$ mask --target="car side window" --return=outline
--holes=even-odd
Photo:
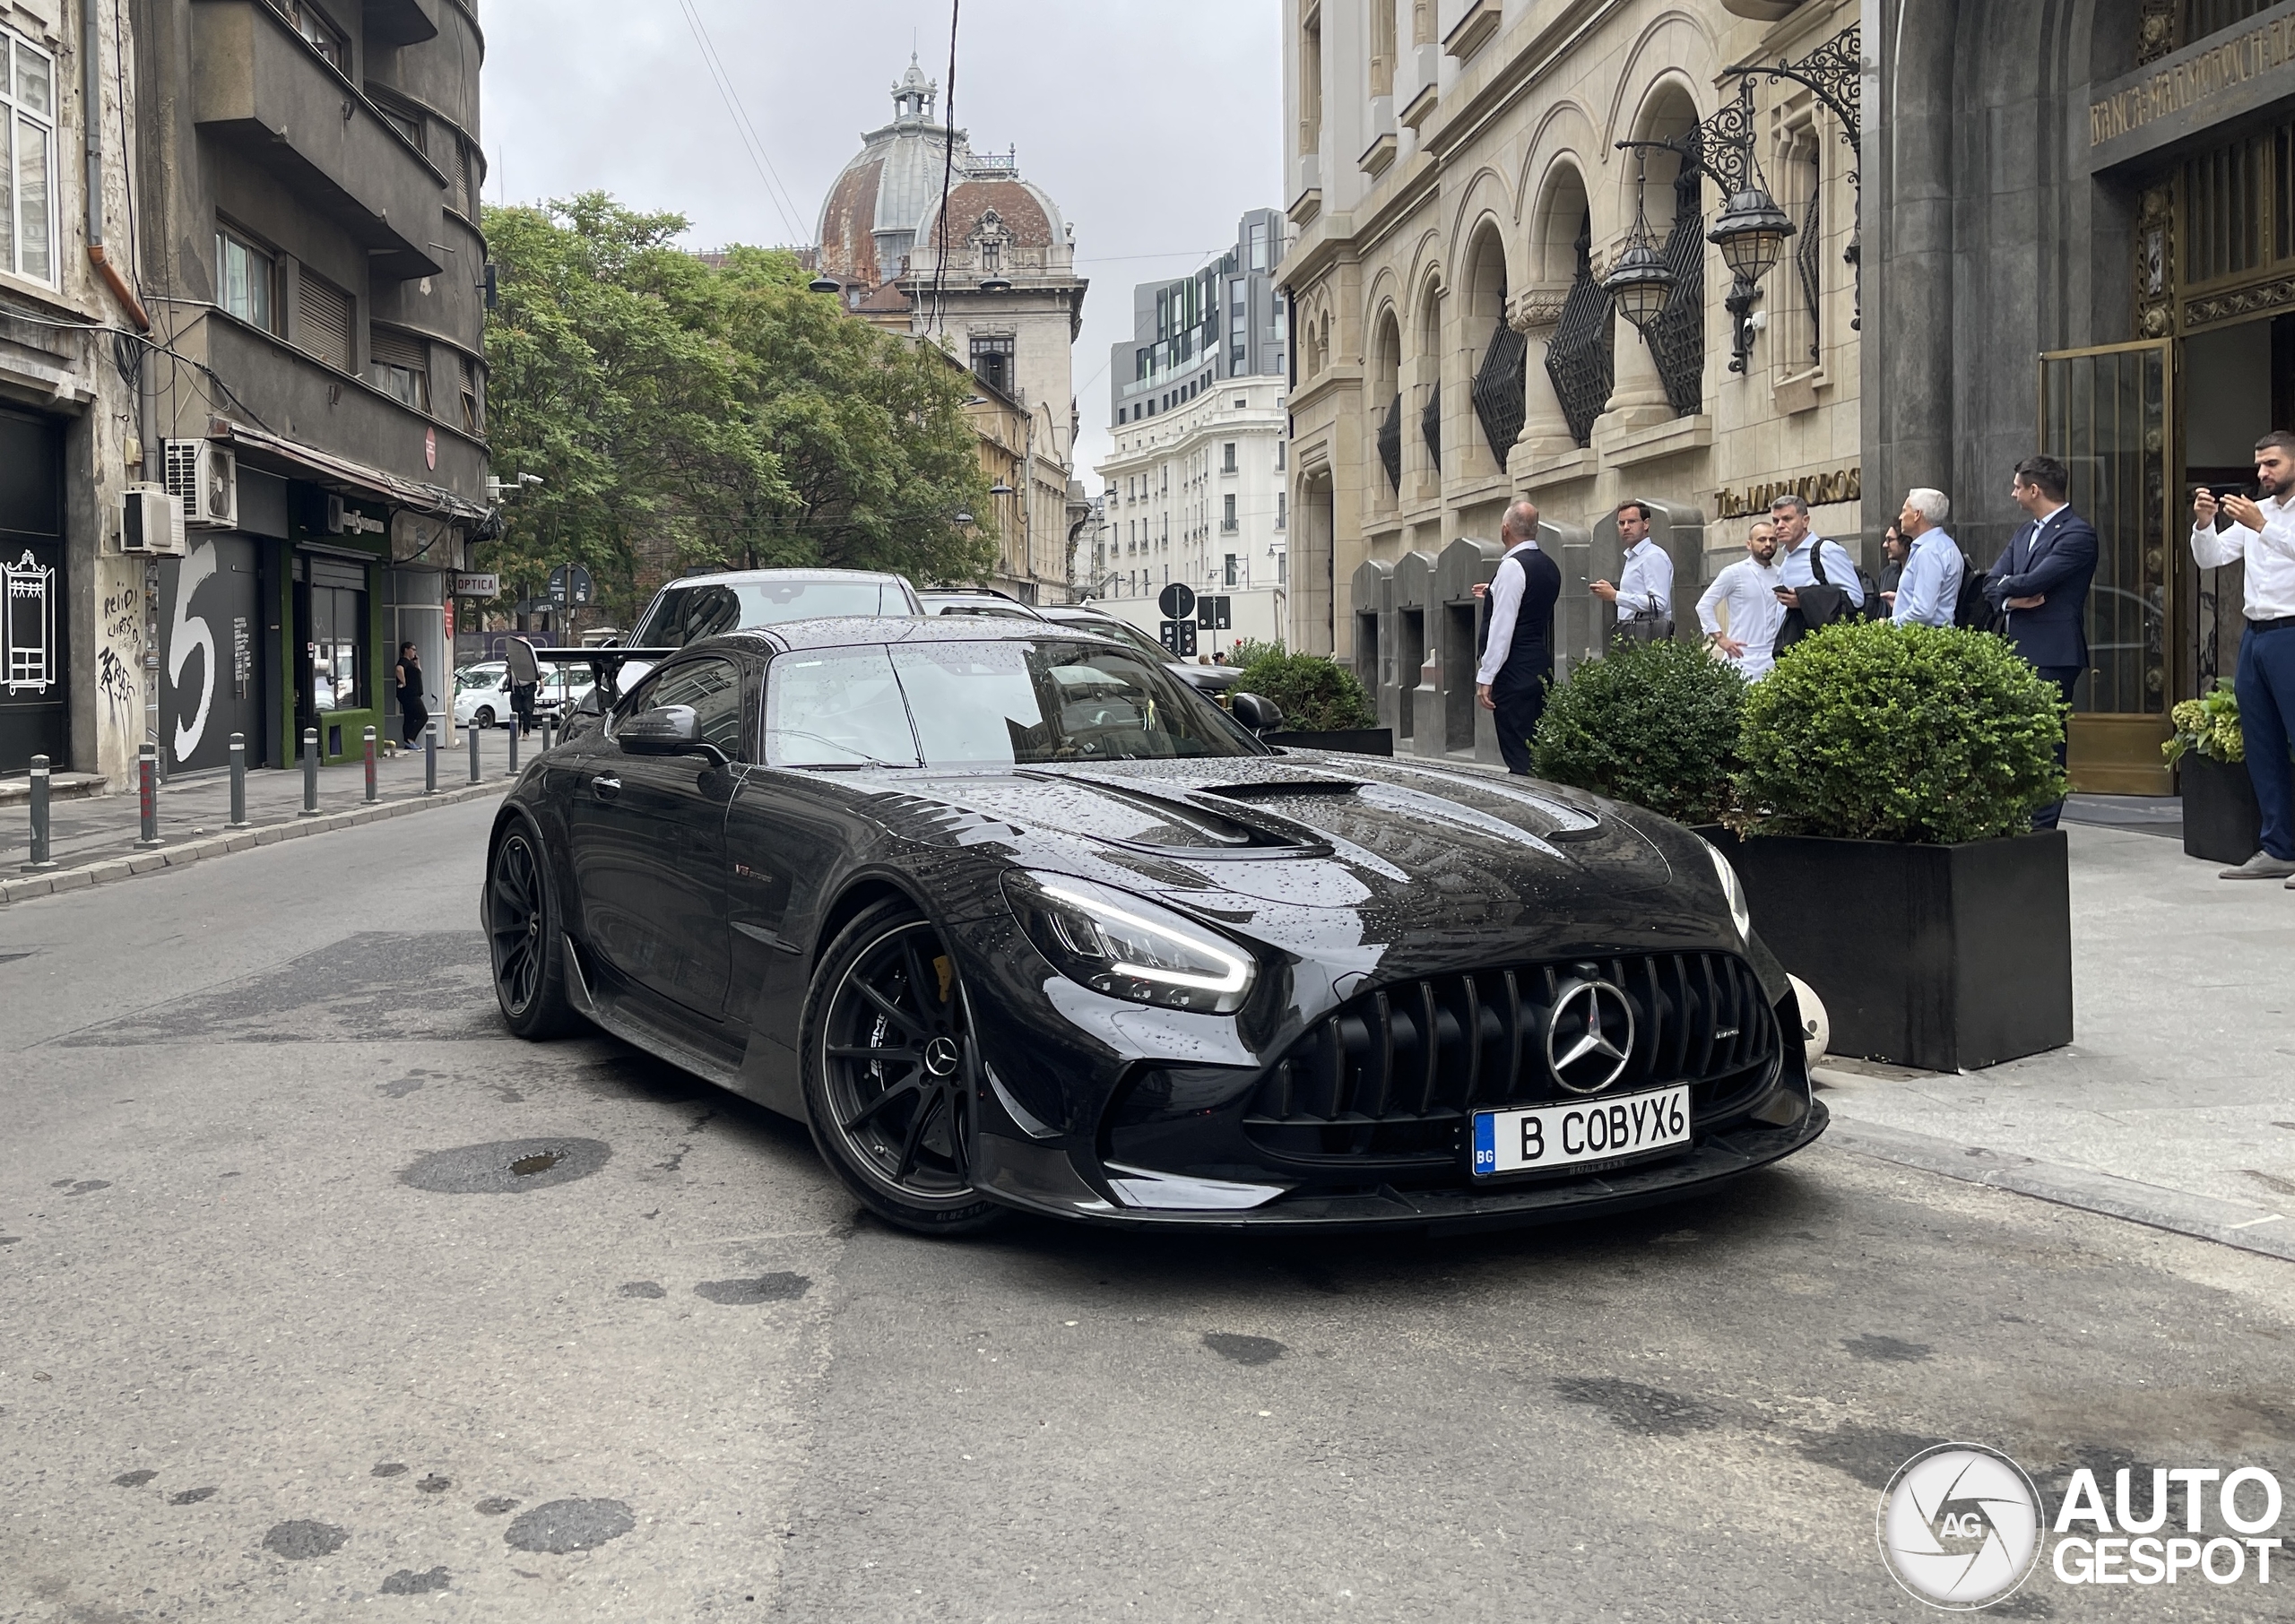
[[[688,705],[695,711],[702,739],[722,749],[734,760],[749,760],[747,714],[740,670],[733,662],[718,657],[683,661],[650,678],[633,696],[638,703],[630,713],[667,706]]]
[[[671,641],[690,589],[672,588],[664,591],[633,635],[632,645],[641,647],[658,647],[673,646]]]

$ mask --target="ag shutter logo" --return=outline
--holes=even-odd
[[[2040,1554],[2043,1517],[2040,1494],[2028,1475],[2010,1457],[1983,1446],[1954,1442],[1927,1450],[1901,1467],[1882,1497],[1877,1532],[1884,1561],[1898,1582],[1919,1599],[1949,1611],[1978,1611],[2005,1599],[2029,1577]]]

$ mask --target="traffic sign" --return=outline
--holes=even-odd
[[[585,567],[578,565],[562,565],[553,569],[548,580],[547,596],[558,605],[585,606],[593,601],[594,589],[592,575]]]
[[[1177,658],[1194,658],[1197,653],[1197,623],[1191,619],[1166,619],[1160,624],[1160,638],[1165,649]],[[1176,584],[1167,589],[1164,596],[1167,600],[1172,592],[1187,592],[1189,589]]]
[[[1232,630],[1232,598],[1225,595],[1203,596],[1196,600],[1197,624],[1203,630]]]
[[[1173,583],[1165,587],[1158,599],[1158,605],[1165,618],[1171,621],[1185,620],[1194,613],[1197,596],[1191,588],[1182,583]]]

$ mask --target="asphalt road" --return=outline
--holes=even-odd
[[[602,1039],[524,1046],[498,1029],[473,917],[488,804],[472,804],[6,909],[0,932],[0,1620],[408,1618],[538,1620],[1908,1620],[1933,1615],[1892,1584],[1875,1550],[1876,1491],[1916,1448],[1955,1438],[2005,1447],[2057,1495],[2069,1464],[2266,1465],[2295,1489],[2295,1265],[1857,1159],[1823,1145],[1720,1197],[1620,1222],[1472,1239],[1291,1241],[1137,1238],[1024,1223],[983,1244],[923,1242],[859,1218],[800,1128]],[[2071,1589],[2041,1574],[1993,1617],[2190,1619],[2282,1617],[2276,1585]]]

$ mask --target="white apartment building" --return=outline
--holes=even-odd
[[[1286,615],[1288,510],[1285,384],[1278,376],[1217,380],[1181,406],[1117,430],[1115,453],[1098,467],[1104,483],[1104,516],[1094,560],[1092,601],[1158,636],[1164,618],[1157,600],[1167,584],[1183,583],[1199,597],[1198,648],[1199,654],[1225,654],[1240,640],[1279,641]]]

